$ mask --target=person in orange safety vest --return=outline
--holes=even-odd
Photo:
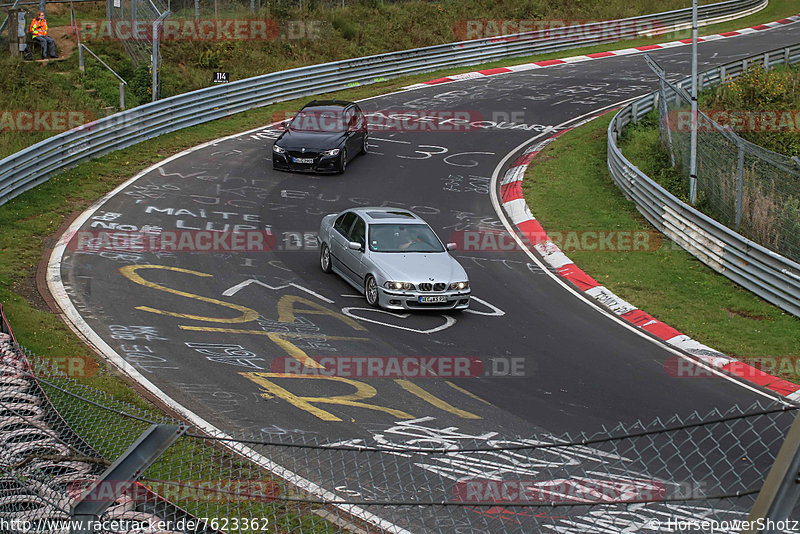
[[[54,58],[58,57],[56,53],[55,42],[52,38],[47,35],[48,31],[48,26],[46,21],[44,12],[40,11],[34,19],[32,20],[30,30],[34,40],[40,43],[42,50],[43,59],[47,59],[49,51],[49,57]]]

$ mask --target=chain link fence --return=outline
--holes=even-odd
[[[66,376],[48,360],[22,351],[7,332],[0,335],[0,523],[0,531],[21,532],[34,527],[40,532],[64,532],[64,523],[78,498],[99,500],[114,494],[114,502],[101,519],[118,521],[116,528],[100,526],[94,532],[276,532],[511,533],[554,532],[570,534],[640,532],[697,532],[702,521],[714,525],[714,533],[737,533],[756,497],[796,414],[796,407],[774,404],[756,404],[610,428],[596,434],[509,438],[494,432],[475,434],[425,418],[393,422],[361,438],[330,441],[305,433],[210,434],[192,426],[119,497],[113,491],[122,481],[106,480],[92,489],[91,483],[151,425],[177,423],[159,413],[122,402]]]
[[[139,66],[143,64],[149,65],[149,75],[151,79],[150,93],[152,101],[158,100],[160,86],[159,77],[161,62],[160,43],[163,33],[164,22],[170,15],[168,0],[107,0],[106,8],[109,37],[120,41],[135,65]]]
[[[800,261],[800,165],[800,160],[770,151],[740,137],[728,125],[722,126],[700,110],[698,117],[697,168],[697,208],[751,240],[795,261]],[[691,128],[690,96],[684,91],[662,78],[659,93],[659,120],[662,143],[668,148],[673,165],[680,171],[688,190]],[[748,122],[767,119],[767,123],[778,129],[782,114],[778,112],[754,113],[740,117],[746,128]],[[769,62],[754,60],[749,68],[764,69],[770,67]],[[722,75],[725,83],[732,79]]]

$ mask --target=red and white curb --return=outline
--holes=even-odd
[[[563,134],[588,121],[583,122],[558,132],[549,138],[529,148],[513,162],[500,181],[500,202],[508,217],[521,234],[526,245],[533,248],[548,266],[554,270],[558,275],[632,325],[640,328],[671,345],[686,352],[712,367],[773,391],[793,401],[800,401],[800,385],[771,375],[713,349],[691,338],[620,298],[578,267],[549,237],[541,225],[532,214],[524,198],[521,185],[526,171],[532,160],[543,148]]]
[[[684,39],[670,42],[604,52],[600,52],[560,59],[554,59],[506,67],[501,67],[464,73],[436,79],[411,85],[403,88],[409,90],[446,83],[486,77],[513,72],[517,72],[543,68],[557,65],[595,60],[610,57],[636,54],[661,49],[683,46],[691,43],[692,39]],[[756,33],[800,21],[800,14],[783,19],[743,29],[706,36],[699,38],[699,42],[713,41],[743,35]]]

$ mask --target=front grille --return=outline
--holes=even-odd
[[[431,291],[433,286],[433,284],[429,283],[420,283],[418,286],[420,291]]]
[[[320,154],[317,152],[306,151],[306,152],[292,150],[287,152],[290,157],[305,158],[314,158],[314,159],[318,158]]]
[[[444,283],[435,283],[434,286],[434,290],[437,291],[444,291],[446,287],[446,284]]]

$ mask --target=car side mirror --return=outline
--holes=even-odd
[[[352,250],[362,251],[363,247],[362,247],[361,243],[352,241],[348,243],[348,247],[351,251]]]
[[[447,243],[446,247],[448,251],[451,251],[456,250],[458,246],[457,243]]]

